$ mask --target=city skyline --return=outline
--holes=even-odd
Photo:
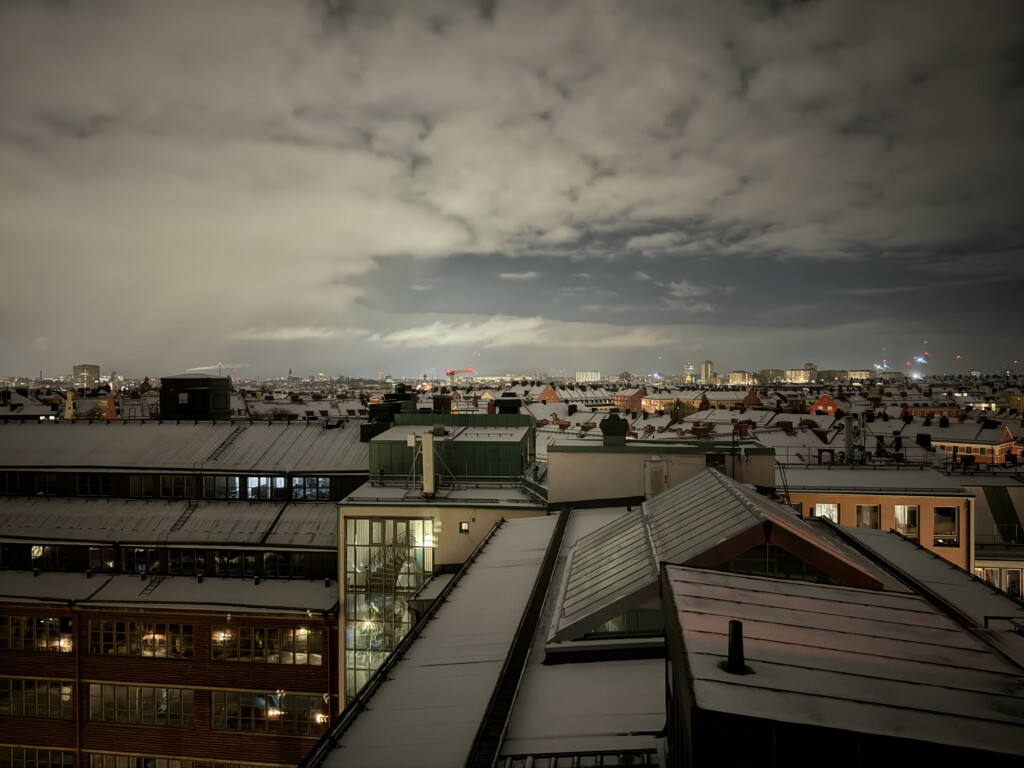
[[[224,364],[247,378],[297,374],[433,376],[470,365],[482,372],[591,370],[677,373],[710,357],[719,371],[801,367],[808,359],[825,369],[867,369],[882,363],[939,374],[1014,367],[1023,356],[1017,305],[1024,289],[1022,33],[1024,9],[1019,3],[746,3],[686,4],[591,2],[268,3],[195,1],[171,6],[122,2],[5,4],[0,9],[0,253],[0,365],[3,375],[68,375],[75,364],[98,361],[105,372],[161,376]]]

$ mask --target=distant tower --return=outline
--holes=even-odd
[[[710,360],[706,360],[701,363],[700,374],[700,379],[702,383],[710,383],[715,377],[715,371],[713,362]]]

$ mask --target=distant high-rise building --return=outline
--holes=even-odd
[[[702,383],[707,383],[711,381],[715,378],[715,371],[713,362],[709,360],[706,360],[701,363],[700,374],[700,379]]]
[[[597,382],[601,380],[601,373],[598,371],[577,371],[575,374],[575,378],[576,382],[580,383]]]
[[[100,366],[92,364],[80,364],[73,367],[73,373],[72,382],[74,386],[90,388],[98,386],[100,376]]]

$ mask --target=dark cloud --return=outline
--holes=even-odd
[[[1022,286],[1024,139],[1024,6],[1017,2],[746,2],[690,3],[591,1],[269,2],[192,0],[171,4],[0,3],[0,242],[8,265],[0,289],[3,373],[63,372],[80,358],[139,373],[166,373],[241,354],[259,374],[304,367],[335,372],[418,372],[436,353],[417,350],[428,327],[451,358],[490,344],[489,366],[538,370],[561,364],[613,369],[645,365],[652,341],[668,359],[712,354],[723,367],[780,367],[816,356],[820,365],[867,366],[882,346],[915,343],[920,328],[958,348],[970,341],[975,365],[992,368],[1018,356],[1015,305]]]

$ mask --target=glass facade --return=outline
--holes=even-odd
[[[72,619],[68,617],[54,618],[46,618],[0,615],[0,650],[15,650],[69,652],[73,650],[74,637]]]
[[[433,572],[434,524],[432,519],[388,518],[345,518],[345,613],[344,620],[345,654],[345,700],[354,696],[416,622],[409,608],[409,599]]]
[[[213,661],[249,662],[275,664],[322,666],[323,633],[320,629],[308,630],[304,628],[273,628],[223,626],[213,628],[211,641]]]

